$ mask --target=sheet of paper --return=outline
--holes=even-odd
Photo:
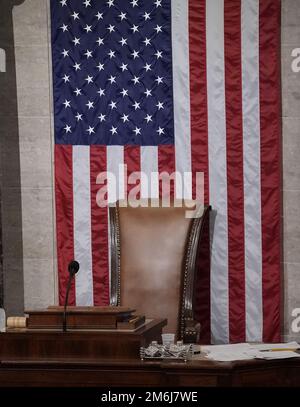
[[[205,354],[207,358],[216,361],[222,361],[226,362],[244,360],[249,360],[257,358],[262,359],[282,359],[296,357],[300,357],[300,355],[290,350],[291,349],[298,349],[300,346],[297,342],[292,342],[288,343],[266,344],[257,344],[243,343],[235,344],[217,345],[201,346],[201,353]]]
[[[246,351],[251,349],[251,347],[249,343],[238,343],[236,344],[214,345],[201,346],[201,352],[207,353],[216,352],[229,352]]]
[[[251,350],[243,352],[244,351],[223,351],[211,352],[207,354],[207,358],[211,360],[225,362],[237,361],[242,360],[250,360],[255,358],[256,354],[256,352],[253,353]]]
[[[251,344],[251,348],[254,349],[262,351],[266,350],[279,349],[299,349],[300,347],[300,345],[295,341],[287,343],[281,343],[263,344]]]
[[[282,359],[295,358],[299,358],[300,356],[300,354],[292,351],[264,351],[266,352],[261,352],[257,353],[256,358],[261,359],[269,360]]]

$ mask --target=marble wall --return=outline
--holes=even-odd
[[[11,72],[10,76],[16,78],[12,91],[4,100],[0,121],[4,119],[4,124],[0,126],[0,136],[6,140],[1,146],[2,185],[5,195],[2,205],[4,250],[5,304],[9,312],[15,312],[23,307],[40,307],[55,302],[57,289],[55,255],[55,235],[53,189],[53,134],[51,88],[51,59],[49,55],[49,0],[32,0],[4,1],[0,0],[1,12],[10,3],[22,3],[13,9],[13,30],[14,44],[7,42],[7,57],[16,63],[16,72]],[[300,72],[293,72],[291,64],[293,60],[292,53],[293,49],[300,48],[300,0],[282,0],[282,94],[283,108],[282,112],[283,136],[283,180],[284,268],[284,324],[283,331],[286,340],[295,336],[291,330],[291,313],[293,308],[300,307],[300,116]],[[0,40],[3,35],[0,22]],[[19,151],[15,144],[19,141]],[[19,169],[20,174],[19,179],[17,173]],[[16,207],[13,202],[19,203]]]
[[[2,209],[3,224],[4,292],[4,304],[8,314],[14,313],[21,309],[43,307],[55,302],[55,251],[54,238],[55,232],[53,196],[53,155],[52,106],[50,85],[51,81],[51,65],[49,55],[50,46],[49,31],[49,4],[47,0],[19,0],[19,4],[12,9],[12,22],[11,29],[15,41],[9,45],[15,58],[15,71],[12,75],[10,65],[7,70],[8,75],[15,76],[16,92],[7,92],[6,100],[15,99],[14,116],[7,120],[8,110],[3,102],[1,111],[7,121],[6,128],[2,128],[6,141],[2,149],[2,159],[6,161],[12,172],[6,171],[2,179],[8,179],[11,184],[2,194],[5,205]],[[11,234],[22,239],[22,249],[18,252],[22,260],[16,258],[15,245]],[[4,1],[0,13],[6,6],[7,14],[11,14],[11,5],[16,1]],[[15,171],[12,160],[15,151],[17,151],[19,163]],[[15,197],[18,193],[20,197],[19,205],[15,206]],[[22,220],[16,225],[15,219],[18,215]],[[24,279],[15,279],[21,272]],[[12,128],[14,122],[17,122],[17,128]],[[16,145],[18,141],[19,151]],[[8,160],[6,154],[10,156]]]

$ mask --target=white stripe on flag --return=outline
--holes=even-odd
[[[190,88],[189,65],[189,27],[188,12],[189,4],[188,0],[171,0],[172,12],[172,44],[173,66],[173,87],[174,109],[174,123],[175,145],[175,170],[180,173],[183,180],[185,172],[191,173],[191,142],[190,119]],[[187,176],[188,182],[185,182],[183,191],[177,187],[181,184],[176,181],[176,198],[183,198],[192,199],[192,178]]]
[[[225,343],[229,341],[229,324],[228,313],[229,305],[228,274],[228,232],[227,209],[227,176],[226,153],[226,128],[225,95],[224,38],[224,0],[210,0],[206,2],[207,74],[208,125],[209,165],[209,175],[210,203],[216,215],[212,225],[213,233],[211,263],[211,331],[213,343]]]
[[[246,341],[262,341],[263,322],[262,295],[262,254],[261,231],[261,190],[260,181],[261,177],[260,172],[260,111],[259,106],[260,102],[259,87],[259,0],[242,0],[241,22],[242,34],[242,55],[243,131],[244,165],[244,196],[245,240],[245,280],[246,302]]]
[[[159,198],[159,192],[158,169],[158,147],[154,146],[141,146],[141,170],[142,174],[141,185],[141,198]]]
[[[113,177],[108,179],[107,187],[108,185],[108,199],[109,203],[113,203],[120,199],[125,199],[125,185],[123,172],[124,168],[124,146],[107,146],[107,167],[108,175]]]
[[[93,305],[93,283],[92,260],[91,233],[91,205],[90,182],[90,146],[73,146],[73,188],[74,210],[74,254],[75,258],[80,264],[80,270],[76,275],[76,305],[86,306]]]

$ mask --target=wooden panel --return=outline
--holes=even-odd
[[[19,329],[11,330],[0,335],[0,359],[23,358],[35,359],[62,358],[60,357],[91,359],[98,358],[107,359],[120,358],[135,359],[139,357],[139,351],[140,347],[149,345],[152,340],[161,340],[162,327],[166,325],[166,320],[161,319],[159,320],[153,320],[135,331],[116,330],[106,331],[98,331],[94,330],[86,331],[75,330],[66,332],[52,330],[50,331]]]

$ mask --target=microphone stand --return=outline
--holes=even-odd
[[[67,330],[67,324],[66,313],[68,302],[69,293],[71,286],[72,280],[74,276],[74,274],[72,273],[70,273],[67,285],[65,301],[64,305],[63,320],[63,332],[66,332]]]

